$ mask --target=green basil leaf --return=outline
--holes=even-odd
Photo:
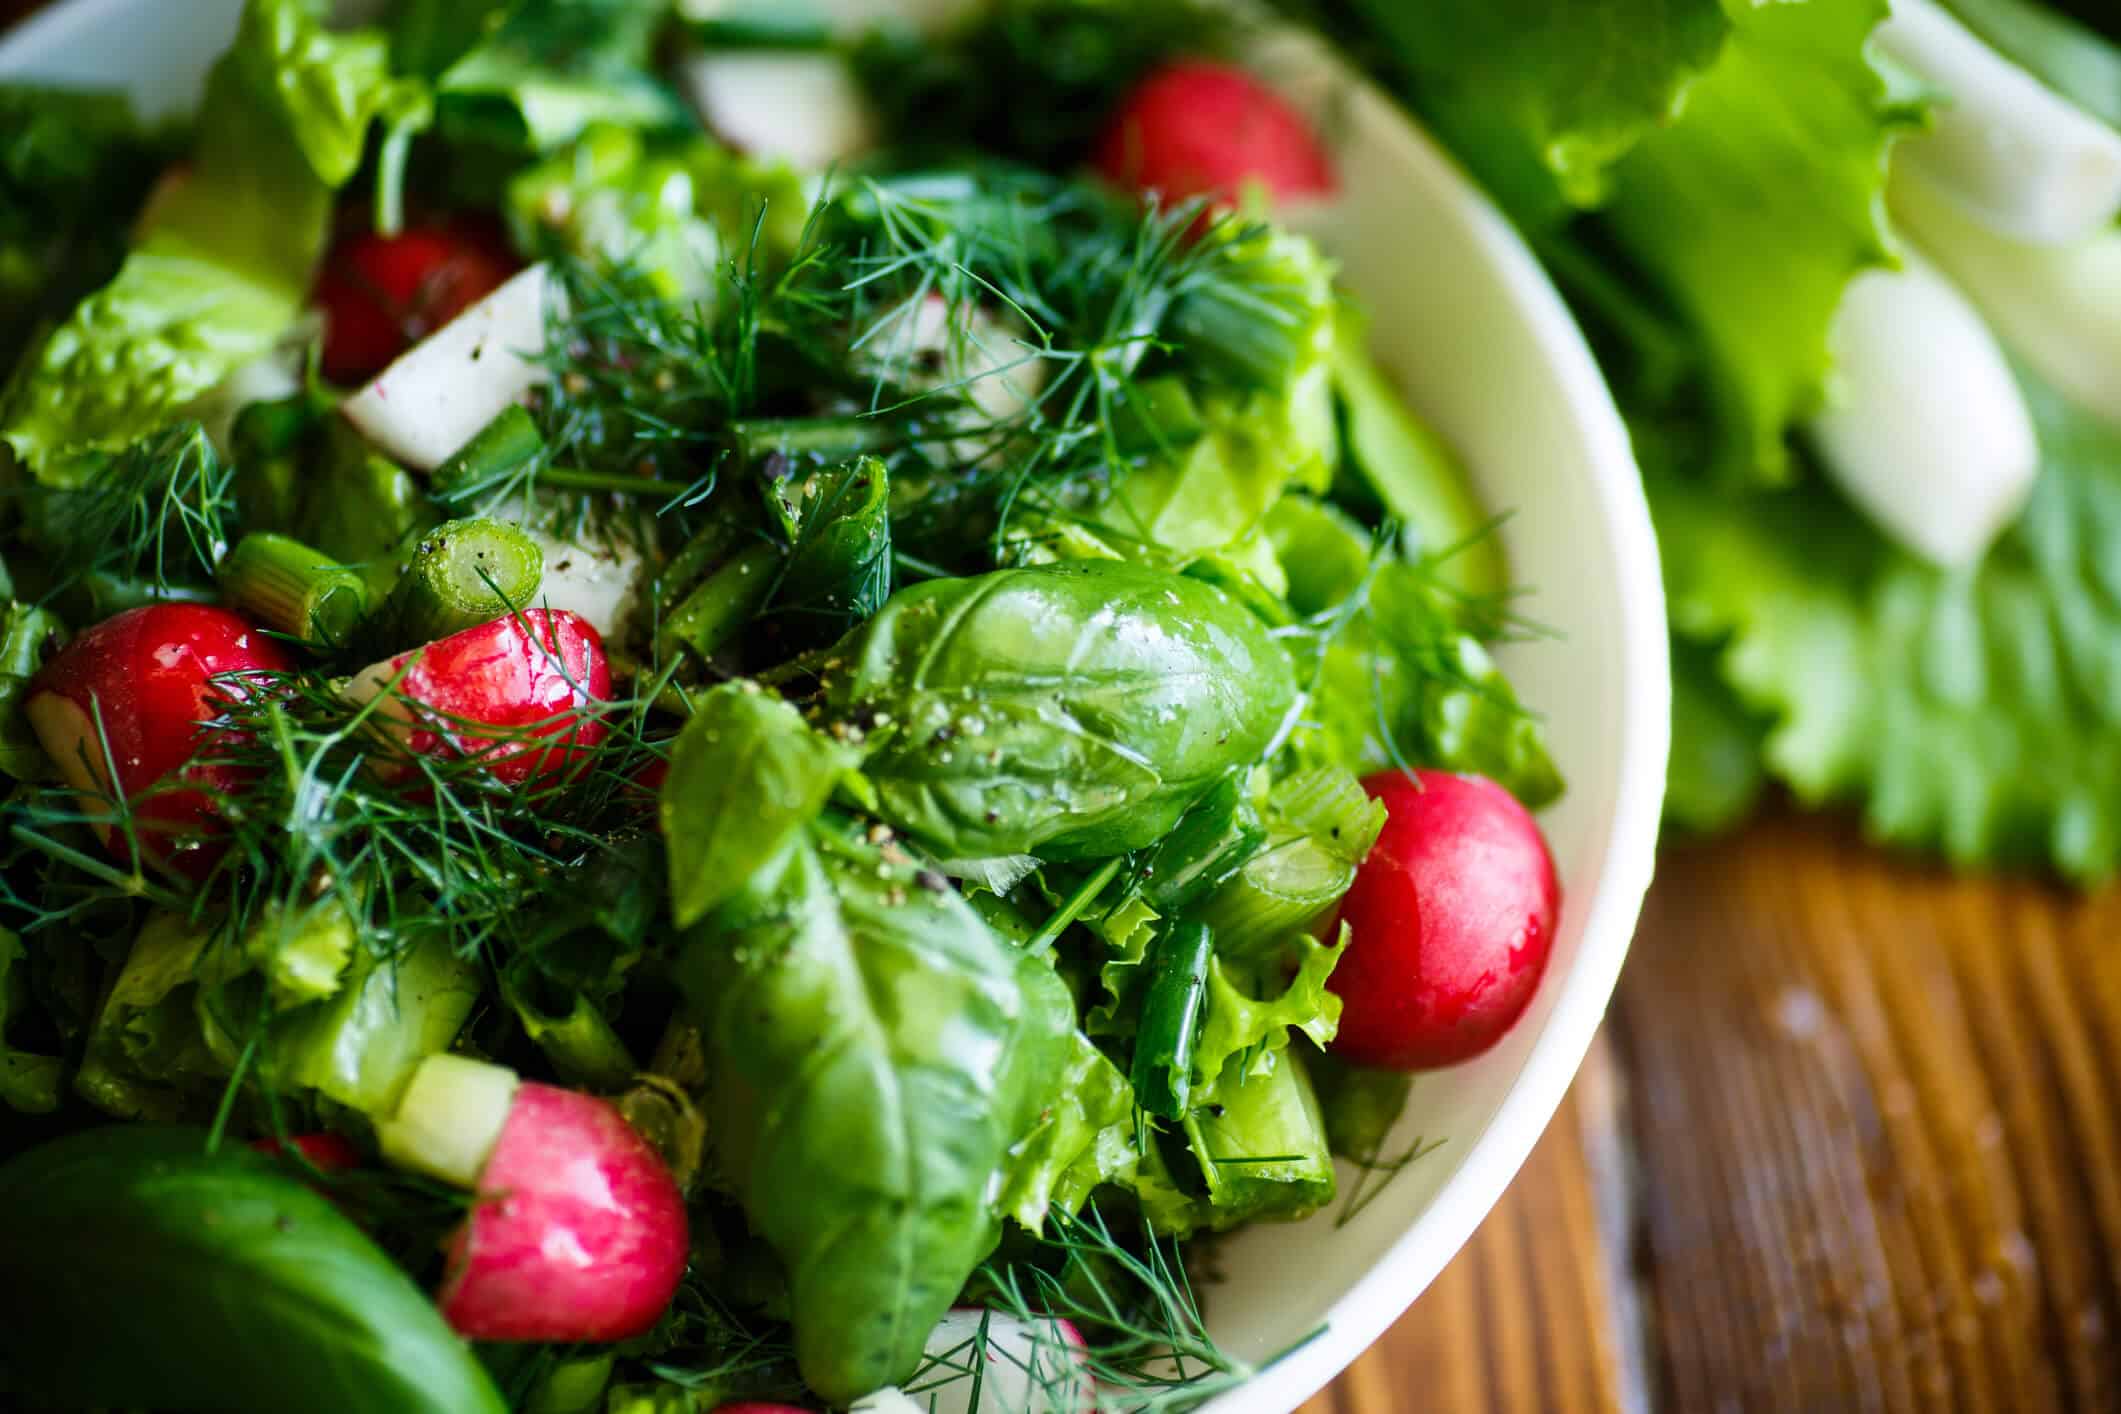
[[[846,668],[826,683],[826,711],[841,721],[871,729],[877,750],[866,765],[883,817],[949,858],[1031,853],[1050,859],[1095,858],[1144,847],[1165,835],[1195,800],[1234,770],[1257,761],[1283,727],[1298,699],[1291,662],[1261,623],[1224,592],[1197,579],[1115,561],[1085,560],[999,571],[975,578],[931,581],[903,590],[836,652]]]
[[[923,1342],[1000,1235],[996,1202],[1008,1153],[1034,1127],[1068,1058],[1074,1006],[1051,963],[1006,944],[947,885],[891,848],[879,851],[826,824],[797,838],[719,917],[724,929],[694,937],[678,959],[678,978],[719,1059],[711,1116],[719,1157],[753,1226],[779,1254],[789,1279],[798,1362],[809,1385],[835,1406],[909,1375],[921,1361]]]
[[[469,1347],[446,1326],[429,1298],[328,1200],[242,1149],[207,1155],[201,1130],[124,1127],[81,1132],[34,1150],[0,1168],[0,1327],[10,1373],[52,1403],[318,1414],[500,1414],[507,1407]]]
[[[668,848],[671,907],[679,926],[691,926],[742,890],[755,873],[783,850],[795,834],[819,817],[839,780],[859,764],[859,751],[811,729],[794,707],[750,684],[727,684],[696,700],[693,715],[671,749],[669,773],[658,804]]]

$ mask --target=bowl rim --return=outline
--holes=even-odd
[[[1580,328],[1521,236],[1489,198],[1421,126],[1376,88],[1344,71],[1353,101],[1383,110],[1379,132],[1435,200],[1455,205],[1479,254],[1492,266],[1549,362],[1587,458],[1590,486],[1616,565],[1623,703],[1615,749],[1620,765],[1604,856],[1572,968],[1555,980],[1560,993],[1504,1099],[1484,1128],[1464,1141],[1464,1158],[1430,1203],[1327,1310],[1318,1333],[1206,1407],[1213,1414],[1264,1414],[1295,1409],[1370,1348],[1454,1258],[1502,1196],[1553,1118],[1586,1055],[1614,991],[1653,872],[1670,742],[1670,671],[1665,599],[1655,535],[1626,427]],[[0,81],[32,71],[39,56],[78,49],[101,28],[148,0],[60,0],[0,37]]]
[[[1294,1410],[1374,1345],[1455,1257],[1500,1199],[1549,1125],[1586,1057],[1617,984],[1655,867],[1671,733],[1671,688],[1668,625],[1658,546],[1629,433],[1582,331],[1524,239],[1491,199],[1415,119],[1328,50],[1327,57],[1347,85],[1350,117],[1377,125],[1371,138],[1393,146],[1406,172],[1440,202],[1455,205],[1476,249],[1495,271],[1547,358],[1586,455],[1589,485],[1616,562],[1623,705],[1614,751],[1620,764],[1606,845],[1575,957],[1531,1050],[1487,1126],[1464,1140],[1463,1159],[1426,1207],[1327,1309],[1319,1333],[1204,1407],[1211,1414],[1258,1414]]]

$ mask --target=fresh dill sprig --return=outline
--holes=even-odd
[[[1098,1408],[1134,1414],[1172,1414],[1195,1407],[1254,1378],[1259,1369],[1222,1349],[1208,1332],[1178,1242],[1149,1230],[1138,1233],[1117,1231],[1093,1203],[1078,1216],[1055,1211],[1037,1242],[1038,1259],[987,1263],[974,1282],[988,1306],[1046,1331],[1045,1321],[1065,1320],[1075,1325],[1087,1342],[1087,1349],[1065,1348],[1059,1332],[1035,1338],[1053,1343],[1053,1360],[1030,1359],[1027,1374],[1051,1396],[1049,1407],[1075,1407],[1084,1374],[1096,1381]],[[931,1389],[956,1380],[983,1378],[994,1347],[982,1339],[975,1348],[935,1355],[907,1383],[908,1390]]]
[[[96,474],[77,489],[27,491],[27,529],[48,560],[58,589],[92,573],[164,587],[212,583],[214,568],[232,540],[237,519],[233,467],[222,460],[199,422],[180,422],[112,456]]]
[[[1357,1170],[1357,1179],[1349,1187],[1334,1222],[1336,1228],[1344,1227],[1352,1222],[1380,1196],[1392,1179],[1409,1166],[1434,1153],[1448,1141],[1442,1136],[1432,1140],[1417,1136],[1402,1152],[1391,1158],[1381,1158],[1381,1142],[1378,1150],[1367,1157],[1349,1160]]]

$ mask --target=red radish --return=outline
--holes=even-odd
[[[394,1116],[377,1124],[384,1157],[479,1195],[470,1215],[446,1242],[447,1264],[438,1300],[445,1319],[466,1338],[497,1341],[608,1342],[628,1339],[647,1331],[664,1312],[685,1269],[689,1250],[687,1218],[679,1189],[660,1157],[609,1102],[582,1093],[519,1080],[505,1068],[450,1054],[423,1060]]]
[[[475,755],[499,780],[511,784],[562,773],[607,736],[607,726],[592,712],[590,704],[610,698],[613,683],[600,636],[583,618],[570,612],[537,609],[495,619],[358,672],[345,691],[350,701],[365,702],[391,689],[375,716],[407,752],[428,756]],[[402,762],[378,766],[389,777],[409,780],[414,769]]]
[[[1151,73],[1129,94],[1108,124],[1095,152],[1095,166],[1108,180],[1126,189],[1157,193],[1174,202],[1200,196],[1233,202],[1250,183],[1257,183],[1276,201],[1331,197],[1337,185],[1332,166],[1303,116],[1242,67],[1200,60],[1180,60]]]
[[[321,1132],[288,1137],[285,1141],[277,1138],[265,1138],[253,1141],[250,1147],[269,1157],[280,1158],[292,1151],[318,1170],[329,1173],[358,1168],[362,1162],[360,1151],[346,1138],[335,1133]]]
[[[365,226],[343,237],[326,257],[312,298],[326,317],[321,369],[331,381],[351,384],[365,381],[414,344],[506,281],[519,268],[498,225],[488,220],[460,217],[384,236]]]
[[[1352,940],[1329,985],[1344,1001],[1334,1053],[1357,1064],[1405,1070],[1427,1069],[1462,1062],[1488,1049],[1519,1019],[1532,998],[1549,959],[1561,893],[1553,863],[1535,820],[1506,790],[1483,778],[1422,769],[1411,782],[1401,771],[1382,772],[1363,782],[1369,795],[1386,803],[1389,819],[1339,908],[1339,920],[1351,926]]]
[[[213,720],[245,692],[243,675],[285,673],[293,666],[280,645],[235,613],[212,606],[161,602],[125,611],[81,633],[49,661],[32,683],[24,710],[43,748],[74,788],[129,799],[138,838],[147,854],[190,878],[203,878],[226,846],[212,837],[221,829],[210,790],[227,791],[243,784],[244,772],[229,763],[192,763],[202,744],[201,724]],[[208,789],[147,791],[174,774]],[[116,853],[125,847],[117,831],[106,829],[105,841]]]

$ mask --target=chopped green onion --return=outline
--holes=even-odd
[[[276,534],[254,533],[244,536],[219,565],[217,573],[225,597],[236,609],[272,630],[311,643],[334,646],[344,641],[367,612],[367,591],[362,576],[301,542]]]
[[[428,643],[523,608],[533,601],[543,577],[543,556],[536,543],[519,528],[493,520],[471,519],[447,522],[421,539],[405,572],[369,628],[370,647],[385,653]]]
[[[544,438],[531,414],[520,405],[510,405],[492,419],[472,439],[435,469],[431,476],[431,493],[444,504],[464,504],[478,498],[482,493],[504,486],[545,450]]]
[[[1205,1001],[1207,972],[1213,950],[1211,929],[1197,922],[1180,922],[1159,937],[1147,962],[1152,976],[1142,1002],[1140,1021],[1130,1076],[1139,1105],[1145,1111],[1173,1121],[1182,1118],[1189,1107],[1193,1082],[1193,1053]]]
[[[737,550],[681,601],[660,626],[657,637],[659,654],[667,659],[680,647],[688,648],[702,657],[710,657],[762,608],[775,582],[775,569],[782,552],[762,539]]]

